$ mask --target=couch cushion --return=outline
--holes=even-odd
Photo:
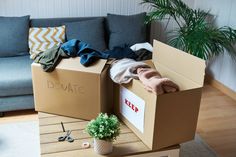
[[[28,47],[28,43],[29,23],[29,16],[24,16],[22,17],[0,17],[0,57],[4,57],[21,55],[25,55],[29,48]]]
[[[89,44],[93,48],[100,51],[104,51],[107,48],[105,40],[105,33],[104,22],[104,18],[97,18],[97,19],[82,21],[78,22],[66,23],[66,34],[67,40],[76,39],[83,41]]]
[[[0,82],[0,97],[9,96],[25,95],[33,93],[32,86],[31,66],[32,60],[30,60],[29,55],[25,55],[27,56],[10,57],[0,58],[0,75],[1,73]]]
[[[129,46],[131,46],[137,43],[141,43],[146,41],[146,30],[145,19],[146,13],[139,13],[141,14],[131,15],[130,16],[120,15],[108,14],[107,17],[108,27],[110,36],[109,39],[109,49],[112,49],[117,46],[122,46],[122,47],[126,45]]]

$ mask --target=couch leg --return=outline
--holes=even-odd
[[[0,112],[0,118],[3,117],[4,117],[4,112]]]

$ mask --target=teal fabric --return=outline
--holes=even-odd
[[[66,23],[66,34],[67,40],[76,39],[88,43],[90,46],[92,48],[99,51],[103,51],[108,48],[107,47],[105,39],[105,35],[104,18],[95,18],[97,19],[82,21],[78,22]]]
[[[8,96],[13,96],[24,95],[33,94],[32,85],[31,66],[32,60],[30,60],[29,55],[25,55],[27,56],[9,57],[0,58],[0,75],[1,73],[0,82],[0,97]]]
[[[146,41],[146,30],[145,19],[146,13],[141,13],[139,14],[126,16],[124,15],[107,14],[107,19],[109,34],[109,48],[110,50],[114,48],[115,47],[120,47],[129,46],[129,47],[137,43],[142,43]]]
[[[23,55],[27,54],[29,49],[28,44],[29,24],[29,17],[31,16],[25,16],[21,17],[0,17],[0,57],[5,57],[14,56]]]
[[[33,95],[23,95],[21,96],[4,97],[0,97],[0,112],[4,112],[11,111],[27,109],[33,109],[34,107],[34,100]]]

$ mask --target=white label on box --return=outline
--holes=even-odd
[[[127,89],[121,86],[120,89],[120,113],[131,123],[141,132],[143,133],[144,131],[144,121],[145,105],[145,101],[133,93],[131,92]]]

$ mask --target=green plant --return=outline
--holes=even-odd
[[[151,11],[147,15],[146,23],[148,23],[154,20],[162,20],[168,18],[170,21],[170,17],[175,20],[178,26],[178,28],[170,32],[168,39],[169,44],[184,51],[189,53],[198,57],[206,60],[214,56],[224,53],[224,50],[227,50],[230,55],[236,60],[236,51],[234,45],[236,42],[236,30],[230,27],[225,26],[218,28],[213,25],[213,19],[211,22],[207,22],[207,20],[209,13],[199,9],[193,9],[189,7],[183,2],[180,0],[143,0],[142,4],[147,4],[151,7]]]
[[[119,137],[120,131],[120,123],[118,119],[115,115],[112,115],[108,116],[107,114],[101,113],[100,113],[98,117],[95,119],[90,121],[87,126],[86,129],[86,133],[87,131],[89,135],[97,139],[109,141],[113,141],[115,140],[118,135]]]

